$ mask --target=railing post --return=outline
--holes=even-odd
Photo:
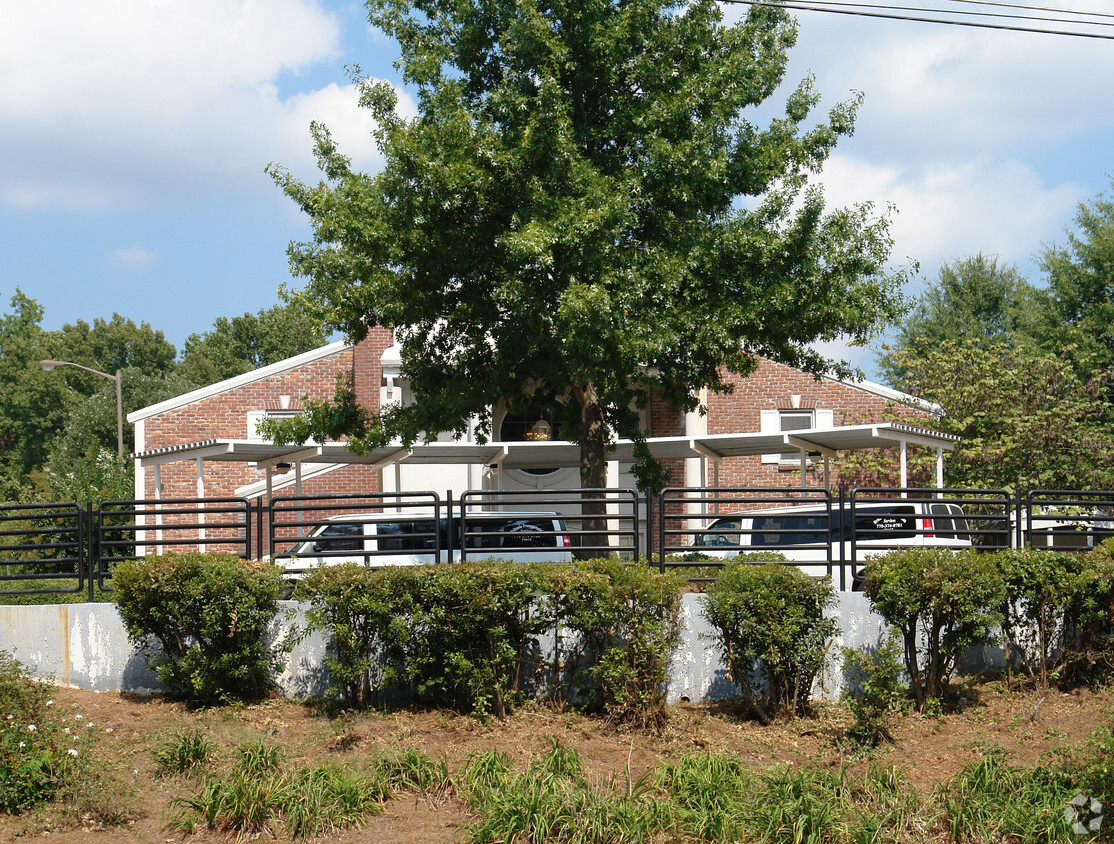
[[[94,511],[94,505],[90,503],[85,507],[79,507],[79,547],[83,549],[80,557],[84,559],[88,578],[87,591],[88,603],[94,603],[94,571],[100,569],[100,560],[95,558],[93,537]]]

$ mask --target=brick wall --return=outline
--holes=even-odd
[[[374,407],[378,406],[379,388],[382,377],[381,355],[391,342],[391,331],[377,327],[356,347],[344,348],[332,355],[268,377],[243,384],[147,418],[144,422],[144,449],[149,450],[200,442],[211,439],[251,439],[255,432],[247,429],[249,412],[280,409],[287,395],[290,409],[300,409],[303,399],[325,400],[333,397],[338,373],[352,377],[358,396]],[[238,488],[265,480],[266,472],[247,463],[213,461],[204,463],[205,497],[233,496]],[[304,481],[304,494],[321,494],[352,491],[375,491],[379,489],[378,473],[365,466],[349,466]],[[163,498],[191,498],[197,496],[196,467],[192,460],[162,464]],[[144,479],[144,497],[155,498],[154,471],[149,468]]]
[[[826,379],[817,380],[813,376],[782,364],[760,359],[756,372],[745,379],[728,372],[724,379],[734,387],[731,394],[708,394],[708,435],[761,431],[761,410],[783,410],[792,408],[791,396],[799,396],[799,408],[832,410],[835,426],[883,422],[886,410],[895,411],[915,424],[929,415],[923,411],[894,404],[883,397],[849,385]],[[758,456],[725,459],[720,467],[719,486],[786,486],[799,484],[799,463],[782,469],[777,463],[763,463]],[[823,462],[819,462],[808,471],[810,486],[823,486]],[[832,471],[829,485],[835,489],[840,483],[837,471]],[[707,485],[713,483],[710,466]]]

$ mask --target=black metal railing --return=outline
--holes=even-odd
[[[0,505],[0,596],[81,593],[93,601],[95,588],[110,592],[113,565],[118,561],[179,550],[220,550],[248,558],[275,558],[295,577],[311,567],[352,560],[371,565],[439,563],[489,557],[551,561],[606,555],[665,568],[715,567],[738,555],[756,562],[773,559],[820,576],[831,576],[840,590],[855,588],[868,555],[916,543],[988,549],[1029,546],[1059,550],[1087,550],[1114,535],[1114,491],[1040,490],[1014,498],[1004,490],[859,488],[834,494],[822,489],[787,488],[671,488],[649,498],[631,490],[469,491],[459,495],[419,492],[276,496],[271,502],[226,498],[108,501],[95,506],[73,502]]]

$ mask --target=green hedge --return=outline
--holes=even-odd
[[[809,704],[813,681],[821,670],[829,646],[837,628],[836,619],[824,617],[824,610],[835,603],[835,594],[830,579],[816,580],[793,566],[733,563],[725,565],[702,599],[702,613],[716,631],[714,639],[726,662],[732,678],[743,690],[745,697],[761,722],[768,725],[777,714],[802,714]]]
[[[326,664],[335,692],[351,706],[365,707],[394,688],[432,705],[501,717],[528,695],[559,697],[607,712],[614,720],[645,726],[661,723],[669,656],[677,641],[681,578],[618,562],[598,559],[566,566],[501,564],[497,562],[375,569],[348,564],[316,570],[301,581],[295,596],[310,604],[299,637],[320,630],[330,642]],[[565,632],[559,652],[544,656],[541,635],[558,627]]]
[[[267,561],[245,561],[231,554],[189,552],[154,556],[117,562],[113,575],[113,595],[130,640],[145,653],[149,666],[171,692],[195,704],[206,705],[232,700],[257,699],[269,692],[280,664],[268,641],[268,630],[274,622],[283,585],[278,569]]]

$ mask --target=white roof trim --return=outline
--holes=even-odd
[[[945,409],[940,405],[898,390],[865,379],[856,381],[840,379],[829,376],[824,376],[825,380],[861,390],[874,395],[909,406],[915,407],[929,413],[935,417],[942,417],[946,415]]]
[[[222,393],[296,368],[353,348],[350,344],[342,340],[318,348],[216,383],[132,412],[127,415],[127,421],[133,423]]]

